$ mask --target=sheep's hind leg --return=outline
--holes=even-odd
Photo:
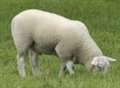
[[[37,53],[31,49],[30,48],[28,53],[29,55],[29,60],[32,67],[32,73],[35,77],[36,76],[39,74],[38,64],[38,62],[37,59],[38,61],[37,54]]]
[[[24,59],[24,53],[22,52],[23,53],[18,53],[17,56],[17,67],[20,77],[23,78],[26,76],[25,70],[24,66],[25,68]]]

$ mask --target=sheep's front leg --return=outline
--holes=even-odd
[[[64,74],[65,70],[67,70],[71,76],[72,75],[74,74],[73,65],[74,65],[72,61],[67,61],[66,63],[64,62],[62,63],[60,68],[59,77],[60,77]]]
[[[61,77],[64,73],[66,69],[66,64],[65,63],[61,63],[59,74],[59,77]]]
[[[33,49],[29,49],[29,54],[28,52],[29,56],[29,60],[32,67],[32,73],[35,77],[36,76],[39,74],[38,64],[37,57],[37,53],[32,50]]]
[[[72,61],[67,61],[66,65],[67,69],[71,76],[72,75],[74,74],[73,65],[74,65]]]
[[[24,53],[18,53],[17,56],[17,67],[19,74],[22,79],[25,78],[26,74],[25,72],[25,68],[23,67],[25,67],[24,60]]]
[[[62,47],[66,45],[62,44],[64,43],[59,43],[56,47],[55,49],[57,54],[59,57],[61,61],[61,65],[60,69],[59,76],[62,76],[64,74],[65,70],[63,69],[66,69],[67,67],[67,69],[70,74],[74,74],[74,72],[72,68],[73,68],[73,64],[72,61],[69,60],[72,60],[72,55],[69,47],[66,46],[67,47]]]

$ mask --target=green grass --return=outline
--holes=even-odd
[[[120,0],[0,0],[0,88],[120,88],[120,58],[119,60],[120,54],[120,16],[120,4],[119,6]],[[31,9],[29,8],[40,9],[56,13],[74,20],[80,20],[84,22],[87,25],[92,36],[103,51],[105,55],[113,57],[117,59],[117,62],[113,63],[112,66],[107,75],[103,76],[99,73],[95,74],[89,73],[91,72],[86,71],[85,67],[84,67],[80,65],[76,66],[76,72],[74,76],[67,75],[67,74],[61,78],[58,78],[58,73],[60,64],[57,57],[53,56],[43,55],[39,57],[41,68],[43,74],[38,76],[39,77],[34,77],[32,76],[30,66],[28,62],[28,59],[26,57],[26,68],[27,76],[24,80],[20,80],[20,79],[17,72],[16,63],[16,52],[15,47],[12,40],[10,28],[10,24],[12,17],[13,17],[18,13],[26,9]]]

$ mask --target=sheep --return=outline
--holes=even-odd
[[[74,74],[73,65],[79,63],[77,64],[82,64],[86,66],[86,68],[91,69],[93,70],[97,68],[102,69],[107,69],[108,65],[109,67],[109,62],[116,61],[116,60],[106,56],[104,56],[101,50],[97,45],[90,35],[88,30],[85,24],[79,21],[75,20],[71,20],[62,16],[52,13],[40,10],[32,9],[28,10],[26,10],[20,13],[13,18],[11,24],[11,29],[13,40],[15,44],[17,52],[17,67],[20,77],[24,78],[26,75],[24,67],[25,67],[24,62],[24,56],[26,51],[28,51],[29,56],[31,65],[32,65],[32,71],[33,75],[37,75],[38,73],[38,68],[37,55],[42,54],[49,54],[49,55],[53,54],[59,57],[61,64],[60,68],[59,75],[60,76],[64,74],[64,70],[66,69],[71,75]]]

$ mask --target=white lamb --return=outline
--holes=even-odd
[[[22,12],[13,18],[11,26],[12,35],[16,46],[17,52],[17,62],[19,75],[23,78],[25,77],[24,62],[24,55],[26,51],[29,51],[29,55],[32,66],[32,71],[33,75],[37,75],[38,71],[37,63],[36,58],[37,54],[45,53],[46,54],[53,54],[58,55],[61,61],[61,66],[59,74],[60,76],[64,73],[64,69],[66,68],[70,74],[74,74],[73,65],[75,63],[83,64],[84,65],[89,69],[94,70],[97,68],[102,71],[106,71],[106,70],[109,65],[109,61],[114,61],[116,60],[105,56],[104,56],[102,52],[95,42],[91,37],[87,29],[87,28],[82,22],[68,19],[64,17],[51,13],[39,10],[27,10]]]

